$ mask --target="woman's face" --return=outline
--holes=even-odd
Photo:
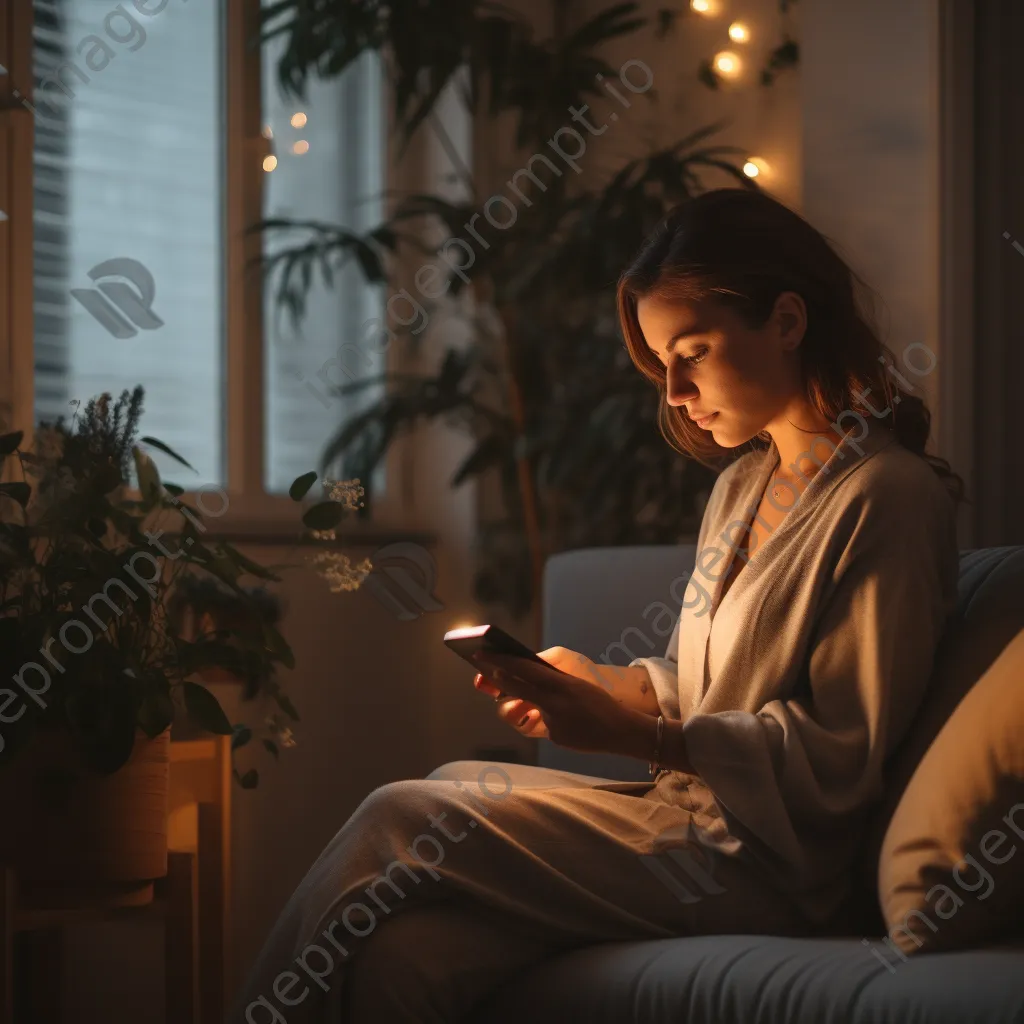
[[[711,300],[697,304],[651,297],[637,301],[638,322],[650,349],[666,368],[667,399],[670,406],[683,406],[689,418],[711,433],[717,445],[730,448],[743,444],[774,423],[784,421],[786,409],[801,398],[798,346],[806,328],[806,312],[802,298],[789,291],[778,296],[772,314],[761,328],[749,329],[735,312]],[[696,422],[710,416],[710,421]]]

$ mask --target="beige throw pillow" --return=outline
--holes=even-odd
[[[896,958],[927,951],[973,947],[1024,935],[1024,630],[1018,633],[957,706],[916,769],[889,824],[883,841],[878,874],[879,896],[888,934],[884,941]]]

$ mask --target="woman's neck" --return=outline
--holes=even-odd
[[[778,479],[788,481],[802,490],[828,460],[844,436],[815,409],[805,402],[785,410],[783,414],[766,428],[779,452],[780,460],[776,475]]]

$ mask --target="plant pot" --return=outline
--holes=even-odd
[[[16,869],[20,900],[36,907],[145,904],[153,899],[153,881],[167,874],[167,817],[169,774],[169,730],[152,740],[139,730],[130,760],[114,774],[100,775],[86,768],[67,729],[42,730],[0,773],[0,861]]]

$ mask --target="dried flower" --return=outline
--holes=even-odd
[[[35,431],[34,442],[35,453],[41,460],[56,461],[60,459],[64,451],[64,440],[65,434],[49,426],[41,426]]]
[[[335,481],[327,480],[322,481],[326,497],[330,500],[340,502],[348,511],[354,511],[366,504],[359,499],[365,494],[365,490],[360,484],[358,478],[347,480]]]
[[[353,565],[348,556],[341,552],[323,551],[313,556],[311,560],[313,565],[320,567],[317,571],[329,584],[333,593],[358,589],[366,577],[372,570],[372,562],[368,557],[357,565]]]
[[[285,748],[291,748],[296,746],[297,742],[294,736],[293,730],[286,724],[282,716],[278,713],[273,713],[265,718],[265,723],[276,742]]]

